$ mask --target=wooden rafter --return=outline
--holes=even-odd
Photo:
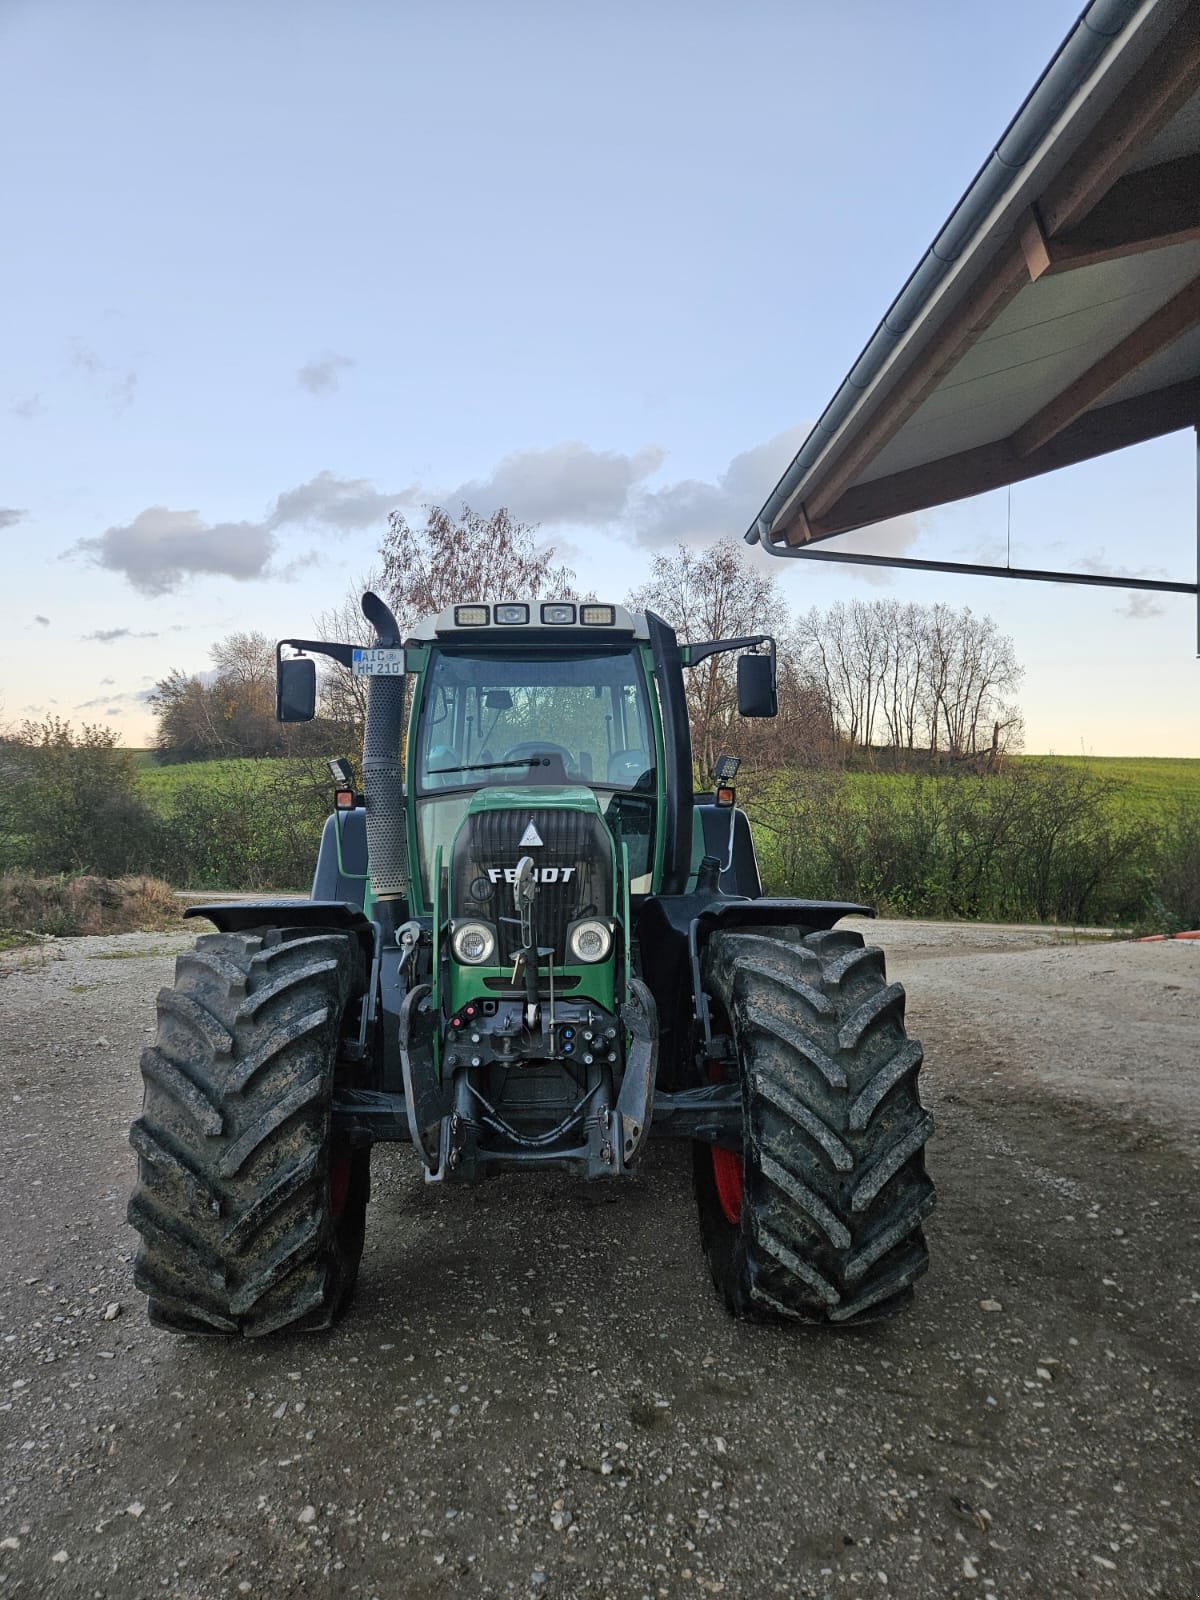
[[[1187,285],[1045,405],[1011,436],[1013,452],[1021,459],[1034,453],[1115,389],[1125,378],[1200,323],[1200,276]]]
[[[898,516],[967,497],[1033,477],[1200,423],[1200,378],[1193,378],[1158,391],[1086,412],[1032,454],[1020,457],[1006,438],[852,487],[820,521],[810,521],[813,541]]]
[[[1036,208],[1030,211],[1021,229],[1022,245],[1031,279],[1185,242],[1200,238],[1200,154],[1193,154],[1123,177],[1077,228],[1051,238],[1047,236]]]

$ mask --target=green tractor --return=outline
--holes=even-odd
[[[590,1179],[618,1179],[636,1168],[652,1136],[691,1141],[700,1236],[717,1289],[734,1316],[854,1325],[897,1311],[928,1263],[922,1225],[935,1200],[923,1156],[932,1125],[917,1096],[921,1048],[905,1036],[903,989],[886,981],[882,953],[834,924],[865,906],[763,897],[748,820],[735,803],[735,759],[720,758],[711,793],[695,795],[683,672],[719,652],[736,651],[739,713],[753,718],[776,714],[775,643],[767,635],[682,644],[661,617],[600,603],[458,604],[402,635],[387,605],[370,593],[362,601],[375,641],[366,647],[287,639],[277,649],[279,719],[313,717],[318,653],[368,680],[360,795],[349,761],[333,762],[337,803],[323,831],[311,897],[192,907],[217,927],[178,958],[175,985],[159,993],[157,1041],[143,1053],[144,1107],[130,1134],[140,1167],[128,1217],[142,1237],[134,1272],[155,1324],[181,1332],[253,1336],[329,1326],[350,1300],[363,1246],[373,1144],[410,1141],[430,1183],[475,1182],[513,1170],[563,1169]]]

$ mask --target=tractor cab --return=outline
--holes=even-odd
[[[646,623],[618,607],[556,603],[534,619],[534,606],[510,605],[457,607],[418,626],[406,641],[406,656],[416,670],[406,745],[410,753],[408,792],[422,897],[429,900],[434,858],[449,860],[467,815],[495,814],[500,791],[514,812],[584,806],[603,818],[620,858],[626,849],[632,893],[649,893],[653,879],[661,799],[661,723],[647,660]],[[486,863],[490,872],[515,871],[527,827],[514,825],[504,861]],[[496,621],[496,617],[525,617],[524,622]],[[529,844],[534,854],[550,846]]]

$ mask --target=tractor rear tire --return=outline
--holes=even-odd
[[[917,1083],[922,1047],[905,1036],[903,988],[886,982],[883,955],[852,931],[769,930],[716,932],[704,953],[705,985],[732,1036],[743,1100],[743,1156],[698,1143],[694,1147],[695,1183],[703,1243],[715,1284],[734,1316],[853,1326],[893,1314],[911,1299],[912,1285],[929,1265],[922,1225],[936,1194],[924,1166],[924,1148],[933,1120],[920,1104]]]
[[[207,935],[177,958],[175,985],[159,992],[157,1041],[143,1052],[144,1107],[130,1134],[140,1162],[127,1218],[141,1236],[133,1277],[148,1298],[151,1323],[180,1333],[254,1336],[329,1327],[350,1301],[363,1246],[371,1153],[332,1138],[331,1121],[334,1076],[346,1008],[364,991],[364,961],[357,942],[342,934],[287,928]]]

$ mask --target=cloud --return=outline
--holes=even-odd
[[[925,523],[925,513],[910,513],[868,527],[823,543],[823,548],[836,552],[899,556],[907,553],[920,536]],[[885,568],[853,565],[841,569],[858,580],[877,587],[886,587],[894,582],[894,573]]]
[[[507,454],[488,475],[443,492],[415,482],[393,491],[380,491],[370,479],[340,477],[328,469],[281,493],[262,519],[210,524],[197,511],[151,506],[132,520],[74,546],[107,570],[121,572],[140,593],[156,597],[177,588],[189,578],[214,574],[242,581],[266,578],[286,581],[312,562],[309,553],[276,562],[284,529],[323,529],[345,534],[383,527],[390,511],[434,503],[456,510],[463,501],[485,514],[505,505],[520,520],[562,528],[610,528],[633,542],[654,548],[742,533],[795,453],[806,429],[798,426],[734,457],[714,479],[686,479],[654,489],[644,484],[664,463],[664,449],[650,444],[630,453],[598,450],[578,440]],[[908,549],[921,532],[919,517],[903,517],[838,542],[837,548],[896,554]],[[889,581],[875,569],[850,569],[874,583]],[[105,638],[128,636],[128,631],[109,630]]]
[[[316,395],[335,391],[339,388],[341,372],[356,365],[353,359],[333,352],[326,352],[324,355],[309,362],[299,368],[296,375],[298,384],[311,394]]]
[[[104,364],[94,350],[79,336],[73,336],[68,341],[68,357],[72,366],[78,370],[93,374],[103,373],[109,370]]]
[[[714,480],[683,479],[662,488],[641,493],[632,509],[632,527],[639,542],[653,547],[682,543],[699,543],[727,535],[738,536],[744,532],[797,451],[808,430],[803,425],[785,430],[768,441],[736,456]]]
[[[326,468],[304,484],[280,494],[264,526],[272,530],[288,524],[332,527],[347,531],[355,531],[383,523],[392,509],[398,506],[415,504],[420,488],[416,485],[390,493],[377,491],[369,480],[339,478]]]
[[[263,576],[276,547],[276,539],[266,524],[246,522],[207,524],[195,510],[177,511],[155,505],[139,513],[130,524],[110,527],[98,538],[81,540],[75,548],[88,552],[98,566],[123,574],[135,589],[152,598],[176,589],[186,577],[199,574],[222,575],[242,582]]]
[[[626,514],[633,488],[660,468],[666,451],[650,445],[630,455],[618,452],[598,451],[579,441],[566,441],[548,448],[512,452],[501,460],[487,479],[468,481],[438,499],[441,504],[456,508],[461,501],[484,513],[504,506],[522,521],[601,527],[618,521]]]
[[[780,432],[771,439],[733,457],[727,468],[713,479],[686,479],[634,496],[629,519],[638,542],[655,548],[670,544],[705,543],[722,536],[739,536],[746,530],[795,455],[810,429],[805,423]],[[887,555],[903,555],[920,536],[924,519],[919,515],[906,515],[838,538],[826,546],[832,551]],[[844,569],[859,580],[875,585],[886,585],[893,580],[887,569],[855,565]]]
[[[158,638],[158,633],[154,631],[136,632],[127,627],[119,627],[110,629],[100,629],[80,637],[84,640],[105,643],[109,643],[126,638]]]
[[[40,394],[35,393],[30,395],[14,398],[10,405],[10,413],[21,420],[30,421],[45,409],[42,403]]]
[[[1145,591],[1131,593],[1126,604],[1116,609],[1116,614],[1125,618],[1137,620],[1147,619],[1163,615],[1165,611],[1164,605],[1150,593]]]
[[[27,511],[21,509],[0,507],[0,529],[14,526],[28,515]]]
[[[322,527],[345,533],[383,525],[394,506],[415,504],[418,485],[392,492],[379,492],[370,480],[342,478],[325,469],[307,482],[281,493],[265,519],[208,524],[196,510],[177,511],[163,506],[147,507],[128,524],[111,527],[98,537],[79,541],[69,553],[82,552],[101,567],[123,574],[137,591],[154,598],[178,588],[188,577],[220,575],[239,581],[292,577],[305,562],[293,562],[279,571],[270,568],[278,547],[278,530],[290,526]],[[105,630],[104,642],[129,635],[129,630]]]
[[[139,374],[131,369],[118,376],[113,376],[117,369],[103,360],[87,342],[80,337],[74,336],[68,340],[68,358],[71,366],[90,377],[99,378],[108,377],[112,379],[106,390],[106,398],[115,416],[121,416],[130,408],[135,397]]]
[[[100,686],[112,686],[116,681],[111,677],[104,677],[99,680]]]
[[[123,705],[137,705],[149,703],[155,694],[153,690],[123,692],[96,697],[87,701],[78,703],[72,708],[78,711],[95,709],[105,707],[109,715],[119,714],[119,707]],[[102,681],[111,683],[111,679]]]
[[[138,380],[138,374],[131,370],[109,387],[107,397],[115,415],[120,416],[132,405],[135,397]]]
[[[50,626],[50,619],[44,615],[36,614],[33,619],[35,623],[44,626]]]

